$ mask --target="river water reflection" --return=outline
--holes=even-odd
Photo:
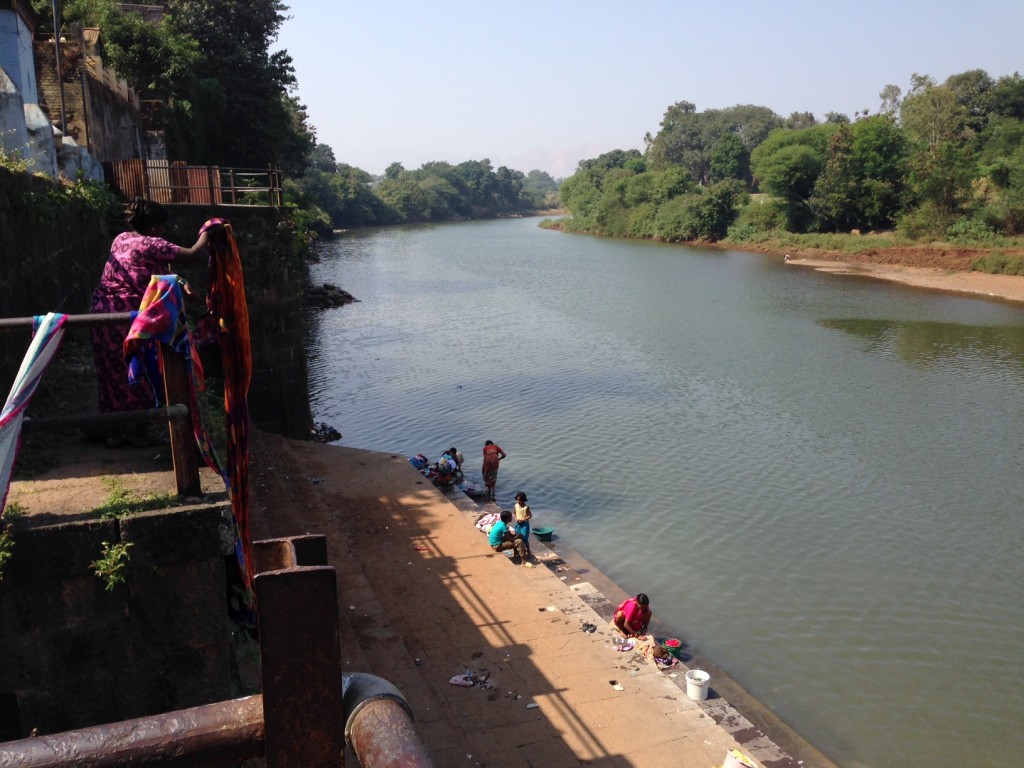
[[[825,753],[844,766],[1002,766],[1024,754],[1024,475],[1020,456],[1024,431],[1024,307],[920,291],[868,279],[818,274],[760,255],[572,236],[538,229],[535,218],[352,232],[325,246],[312,278],[341,285],[361,302],[316,315],[309,330],[312,415],[339,428],[345,445],[435,458],[452,443],[478,474],[480,447],[489,438],[507,450],[498,483],[499,500],[510,508],[515,490],[527,490],[538,525],[547,524],[629,592],[648,592],[656,617],[706,654]]]

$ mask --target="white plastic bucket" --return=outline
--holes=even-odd
[[[688,670],[685,675],[687,686],[687,694],[690,699],[699,701],[707,699],[710,676],[707,672],[700,670]]]

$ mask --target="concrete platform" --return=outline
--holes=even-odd
[[[295,441],[257,432],[252,441],[251,525],[254,539],[320,533],[327,537],[329,562],[338,573],[342,671],[368,672],[389,680],[403,692],[415,715],[415,726],[437,766],[625,766],[703,768],[722,765],[729,749],[737,749],[767,768],[832,764],[750,699],[743,713],[721,694],[726,689],[746,696],[699,655],[687,662],[712,672],[710,697],[701,703],[687,698],[683,666],[664,672],[641,654],[615,652],[607,622],[620,597],[618,589],[569,548],[532,542],[543,567],[526,569],[493,552],[473,522],[485,509],[458,491],[443,493],[418,473],[403,456]],[[467,688],[450,684],[450,678],[467,673],[489,684]],[[597,624],[596,633],[583,632],[583,623]]]

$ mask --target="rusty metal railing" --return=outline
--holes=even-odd
[[[243,205],[279,207],[283,205],[283,185],[281,172],[271,166],[264,168],[245,168],[190,165],[180,161],[127,159],[112,162],[113,182],[125,197],[144,197],[164,204]]]
[[[185,363],[179,355],[165,350],[165,345],[161,344],[160,352],[163,369],[166,407],[135,411],[72,417],[26,419],[22,428],[27,430],[72,428],[87,425],[110,425],[166,421],[169,431],[177,495],[184,497],[202,496],[201,484],[194,436],[187,403],[191,400],[189,374]],[[131,324],[132,312],[68,315],[64,328],[88,328],[105,325]],[[34,320],[30,318],[0,318],[0,332],[32,329]]]

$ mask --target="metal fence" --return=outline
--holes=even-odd
[[[279,207],[283,206],[282,176],[280,171],[269,166],[265,169],[231,168],[189,165],[181,161],[131,159],[112,162],[113,183],[125,197],[141,197],[168,204],[241,205]]]

